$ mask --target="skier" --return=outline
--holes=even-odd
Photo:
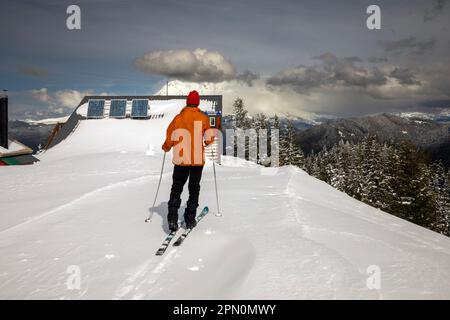
[[[176,231],[178,228],[178,210],[181,204],[181,195],[184,186],[188,178],[189,197],[184,214],[184,218],[187,230],[196,227],[196,212],[198,204],[201,177],[204,164],[204,146],[208,145],[214,141],[214,136],[207,140],[204,137],[205,132],[210,129],[209,118],[198,107],[201,98],[196,90],[189,93],[186,101],[186,105],[181,111],[172,121],[167,129],[166,138],[162,148],[165,152],[169,152],[172,147],[174,147],[173,157],[172,161],[174,165],[173,176],[173,180],[168,207],[168,223],[170,231]],[[183,144],[182,148],[176,147]],[[184,136],[188,133],[188,137]],[[200,143],[197,139],[201,139]]]

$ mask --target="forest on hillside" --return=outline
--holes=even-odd
[[[410,142],[381,141],[376,135],[368,135],[358,142],[351,142],[342,140],[329,149],[325,148],[319,152],[310,154],[306,156],[296,141],[296,129],[290,120],[282,125],[278,116],[268,117],[262,112],[250,119],[242,99],[238,98],[233,103],[232,125],[233,129],[253,129],[257,132],[262,129],[267,129],[269,138],[271,129],[279,129],[279,166],[294,165],[304,170],[309,174],[327,183],[354,198],[374,207],[444,235],[450,236],[450,170],[439,161],[432,161],[428,153]],[[263,165],[268,165],[264,150],[259,150],[258,144],[250,144],[247,139],[245,146],[245,156],[247,160],[252,160]],[[270,158],[270,137],[267,149]],[[256,157],[249,156],[256,153]]]

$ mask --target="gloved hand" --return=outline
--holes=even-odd
[[[166,152],[169,152],[170,150],[171,149],[167,147],[166,144],[163,144],[162,146],[162,150]]]

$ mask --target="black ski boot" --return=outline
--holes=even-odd
[[[191,220],[187,220],[185,221],[186,225],[186,229],[192,229],[196,227],[197,223],[195,219]]]
[[[170,210],[169,208],[168,219],[168,224],[170,231],[174,231],[178,230],[179,227],[178,222],[178,214],[177,210]]]
[[[169,222],[169,227],[170,231],[177,231],[179,227],[178,222],[174,222],[173,221]]]
[[[193,212],[186,209],[184,215],[185,222],[186,226],[186,229],[193,229],[197,224],[195,217],[196,216],[196,212],[194,210]]]

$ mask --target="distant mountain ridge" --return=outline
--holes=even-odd
[[[25,121],[16,120],[8,122],[8,134],[10,139],[14,139],[19,141],[31,148],[35,152],[39,150],[39,145],[43,146],[45,145],[54,126],[54,124],[47,124],[45,121],[41,122],[31,122]]]
[[[450,166],[450,123],[441,123],[428,119],[413,117],[402,117],[392,114],[380,114],[380,115],[330,120],[297,133],[297,142],[305,153],[310,154],[313,150],[316,154],[325,147],[329,148],[338,143],[340,140],[353,142],[357,142],[369,134],[376,134],[381,141],[410,141],[416,145],[430,152],[434,160],[441,159],[446,166]]]
[[[406,118],[420,120],[432,120],[439,123],[445,123],[450,122],[450,108],[446,109],[444,109],[437,113],[412,112],[407,112],[397,113],[393,114],[404,118]]]
[[[438,115],[414,112],[406,113],[371,115],[372,116],[333,119],[328,116],[317,115],[315,119],[309,120],[293,116],[280,116],[280,123],[282,128],[286,126],[288,120],[292,121],[297,131],[297,141],[304,152],[309,155],[312,151],[317,152],[325,147],[330,148],[341,140],[357,142],[369,133],[376,134],[381,140],[409,141],[429,151],[434,159],[441,159],[446,166],[450,168],[450,112],[440,112]],[[45,144],[56,122],[64,122],[65,118],[55,118],[36,121],[16,120],[9,122],[9,136],[22,142],[37,152],[39,145]],[[232,115],[224,115],[222,122],[224,129],[232,128]]]
[[[320,120],[323,118],[318,118],[315,120],[309,120],[298,117],[294,117],[290,116],[291,117],[279,117],[280,124],[282,127],[287,125],[288,120],[289,121],[293,121],[292,122],[294,126],[297,130],[302,131],[312,127],[321,123]],[[225,115],[222,119],[222,124],[223,128],[228,129],[233,127],[233,117],[230,115]],[[253,120],[253,117],[249,116],[249,120]]]

